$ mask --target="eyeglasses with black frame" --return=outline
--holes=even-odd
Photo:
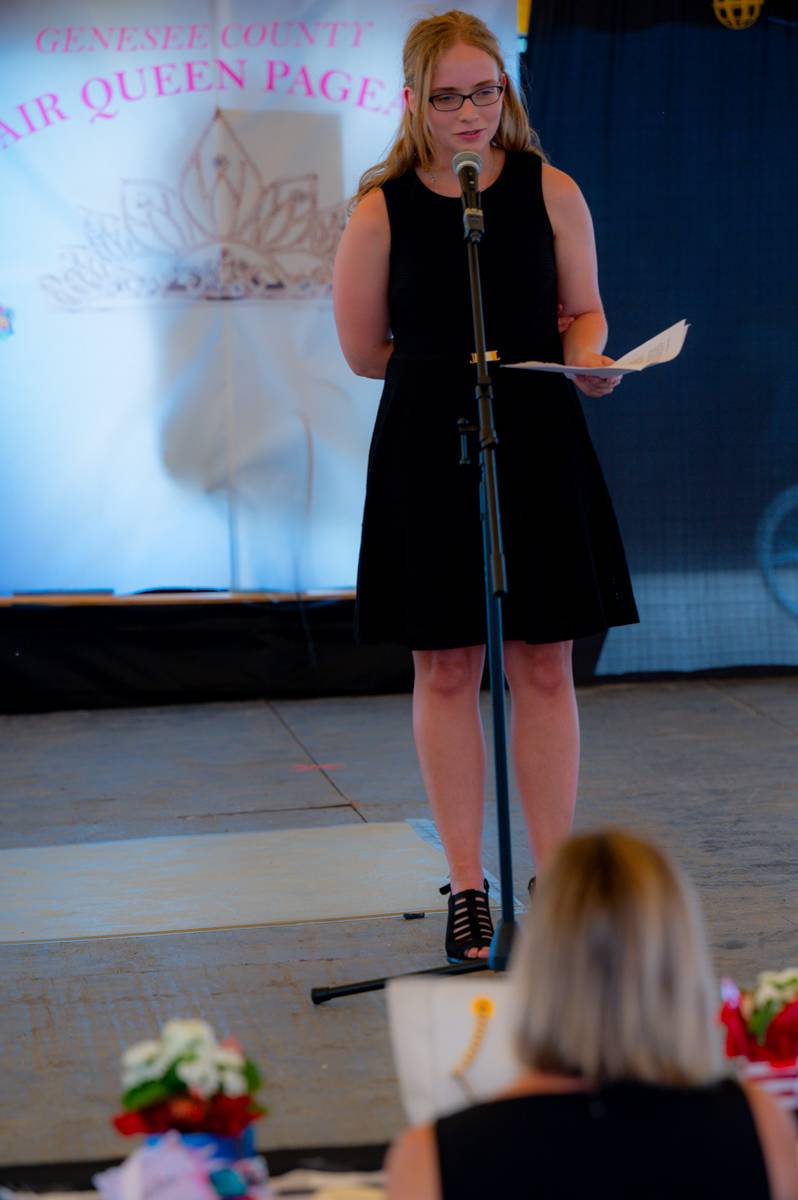
[[[471,100],[474,105],[480,107],[487,107],[497,102],[502,94],[504,89],[503,84],[496,84],[484,86],[469,94],[464,94],[453,92],[442,92],[429,97],[430,102],[436,110],[449,112],[459,110],[467,99]]]

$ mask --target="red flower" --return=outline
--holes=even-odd
[[[725,1052],[727,1057],[745,1057],[755,1061],[758,1056],[756,1052],[762,1049],[749,1032],[738,1003],[725,1002],[722,1007],[719,1014],[719,1019],[726,1028],[726,1035]]]
[[[173,1127],[168,1102],[163,1102],[137,1111],[120,1113],[112,1119],[114,1125],[120,1133],[129,1136],[141,1133],[162,1133]]]
[[[202,1128],[207,1112],[208,1102],[200,1097],[189,1095],[171,1097],[167,1102],[171,1117],[173,1128],[188,1131]]]
[[[207,1130],[221,1136],[238,1136],[254,1120],[263,1114],[263,1110],[249,1096],[231,1097],[218,1093],[208,1101]]]
[[[222,1136],[238,1137],[252,1121],[264,1114],[264,1110],[249,1096],[229,1097],[219,1093],[207,1100],[200,1100],[187,1095],[179,1096],[134,1112],[125,1112],[114,1117],[111,1122],[119,1132],[125,1136],[162,1133],[172,1129],[182,1133],[201,1132]]]
[[[798,1001],[794,1001],[779,1012],[771,1021],[766,1031],[764,1048],[767,1052],[767,1059],[775,1066],[784,1066],[793,1065],[798,1059]]]
[[[125,1112],[117,1115],[112,1118],[112,1122],[115,1128],[124,1136],[132,1136],[138,1134],[151,1132],[144,1118],[142,1112],[137,1112]]]
[[[719,1014],[720,1021],[726,1028],[725,1054],[729,1057],[743,1057],[752,1062],[766,1062],[775,1067],[793,1065],[798,1059],[798,1000],[786,1007],[772,1019],[767,1028],[763,1045],[750,1033],[737,1003],[726,1002],[722,1007]]]

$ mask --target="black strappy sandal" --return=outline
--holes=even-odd
[[[445,946],[448,963],[455,964],[477,961],[477,955],[469,955],[468,950],[478,950],[490,946],[494,930],[488,903],[489,885],[485,879],[483,891],[468,889],[452,895],[450,883],[439,889],[441,894],[449,896]]]

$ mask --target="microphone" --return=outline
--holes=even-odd
[[[464,150],[454,156],[451,163],[452,169],[459,180],[462,192],[464,237],[475,244],[480,240],[484,231],[484,222],[479,187],[479,175],[482,168],[482,161],[479,155],[472,151]]]
[[[459,180],[463,195],[464,208],[480,209],[479,176],[483,165],[480,156],[473,151],[465,150],[455,155],[451,162],[452,169]]]

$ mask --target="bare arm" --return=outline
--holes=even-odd
[[[390,229],[384,197],[381,189],[375,189],[364,197],[356,207],[342,236],[336,256],[333,280],[333,305],[339,340],[346,360],[355,374],[376,379],[384,378],[386,366],[393,349],[390,337],[388,306],[388,286],[390,239]]]
[[[755,1083],[744,1083],[743,1088],[753,1116],[765,1160],[772,1200],[798,1200],[798,1142],[793,1121],[769,1093]]]
[[[602,354],[607,338],[607,326],[599,290],[595,241],[591,216],[583,196],[573,179],[545,163],[543,169],[543,188],[544,200],[553,230],[559,295],[565,314],[574,318],[562,337],[565,363],[576,366],[608,365],[612,360]],[[612,390],[619,381],[577,376],[577,383],[587,395],[603,395]]]
[[[388,1178],[386,1200],[440,1200],[441,1190],[437,1151],[433,1126],[426,1125],[409,1129],[400,1136],[390,1149],[386,1162]]]

